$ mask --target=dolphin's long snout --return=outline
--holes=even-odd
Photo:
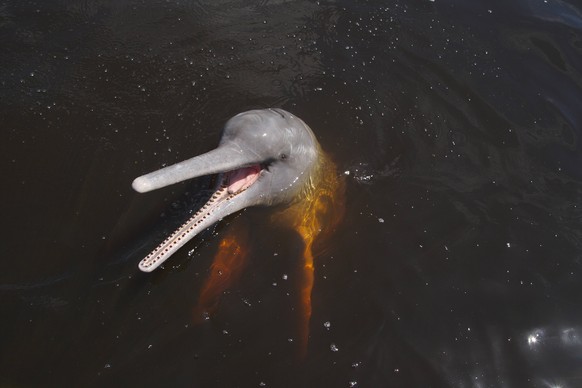
[[[231,171],[236,169],[254,164],[258,164],[262,162],[256,155],[242,151],[233,145],[222,145],[219,147],[206,153],[138,177],[133,181],[132,186],[135,190],[141,193],[147,192],[174,184],[183,181],[197,177]]]

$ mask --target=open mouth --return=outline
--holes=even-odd
[[[174,253],[196,235],[219,220],[243,208],[236,206],[231,209],[225,209],[227,203],[237,197],[243,192],[256,183],[264,170],[262,165],[257,164],[226,172],[221,174],[219,183],[216,190],[204,206],[200,209],[147,256],[139,263],[139,269],[145,272],[150,272],[158,267]]]
[[[236,194],[246,189],[256,182],[262,170],[261,166],[257,164],[248,167],[244,167],[236,170],[225,173],[223,179],[223,184],[227,184],[227,189],[229,194]]]

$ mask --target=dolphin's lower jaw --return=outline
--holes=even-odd
[[[217,189],[203,207],[199,210],[141,261],[138,266],[142,272],[151,272],[157,268],[185,244],[198,234],[223,218],[247,206],[248,200],[241,199],[244,194],[251,186],[257,182],[266,169],[259,165],[253,165],[228,172],[220,175]]]

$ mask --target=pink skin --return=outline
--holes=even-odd
[[[228,188],[229,194],[237,193],[248,188],[258,179],[261,169],[259,165],[253,165],[251,166],[242,168],[229,172],[227,176]]]

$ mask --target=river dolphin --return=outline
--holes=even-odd
[[[343,181],[338,175],[334,164],[322,150],[312,131],[304,121],[288,112],[281,109],[248,110],[235,116],[225,124],[222,137],[217,148],[206,153],[136,178],[131,186],[137,191],[143,193],[189,179],[212,174],[218,174],[218,181],[215,191],[205,205],[139,263],[139,270],[150,272],[157,268],[182,246],[203,230],[231,214],[248,207],[282,205],[273,217],[275,221],[282,222],[296,230],[304,241],[303,262],[303,278],[301,283],[303,347],[307,341],[307,327],[311,313],[311,293],[314,272],[312,246],[315,238],[323,232],[332,231],[343,215]],[[219,286],[220,278],[232,263],[232,259],[225,264],[218,263],[220,257],[238,255],[241,245],[228,242],[220,246],[213,267],[222,269],[212,272],[204,289],[218,295],[225,287]],[[201,301],[202,308],[210,302]]]

